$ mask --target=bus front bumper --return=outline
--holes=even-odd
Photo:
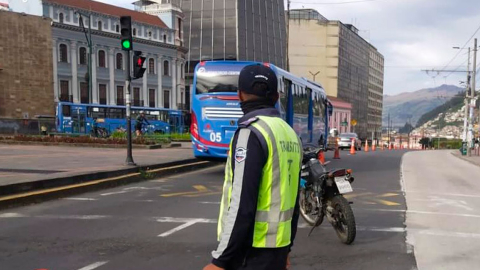
[[[200,142],[194,138],[192,138],[192,145],[194,153],[194,156],[198,158],[210,158],[227,159],[228,153],[228,147],[221,147],[206,145]]]

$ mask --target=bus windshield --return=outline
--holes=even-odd
[[[196,90],[196,94],[218,93],[221,92],[237,92],[238,86],[238,75],[220,75],[205,73],[197,73]]]

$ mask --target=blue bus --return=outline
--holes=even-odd
[[[326,146],[328,134],[328,115],[331,110],[325,91],[322,86],[306,79],[297,77],[290,73],[268,63],[227,61],[213,61],[209,62],[200,62],[195,69],[192,96],[191,125],[190,129],[193,147],[194,156],[198,158],[216,158],[225,159],[227,155],[229,144],[237,128],[237,120],[243,116],[237,95],[238,81],[239,74],[243,67],[253,64],[263,64],[271,67],[277,75],[280,99],[276,106],[287,123],[293,127],[304,143]]]
[[[56,129],[58,133],[87,134],[91,134],[93,121],[95,118],[99,128],[105,128],[110,135],[116,130],[126,129],[126,106],[116,106],[92,104],[78,104],[66,102],[59,102],[56,107]],[[151,125],[151,130],[156,133],[182,133],[186,131],[185,126],[185,122],[189,117],[185,112],[178,110],[156,108],[138,107],[131,107],[132,119],[132,131],[134,130],[135,118],[142,110]]]

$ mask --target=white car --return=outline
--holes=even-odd
[[[350,149],[352,144],[352,141],[354,141],[354,146],[356,150],[361,150],[361,141],[356,133],[344,133],[340,135],[339,134],[338,140],[339,138],[339,147],[341,150],[346,149]]]

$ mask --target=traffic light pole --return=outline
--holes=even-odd
[[[126,106],[127,128],[127,155],[126,164],[132,166],[136,166],[136,165],[133,159],[132,150],[132,140],[131,117],[131,83],[132,79],[131,72],[131,51],[127,51],[127,79],[126,83],[127,85],[126,89],[127,93],[126,96]]]

